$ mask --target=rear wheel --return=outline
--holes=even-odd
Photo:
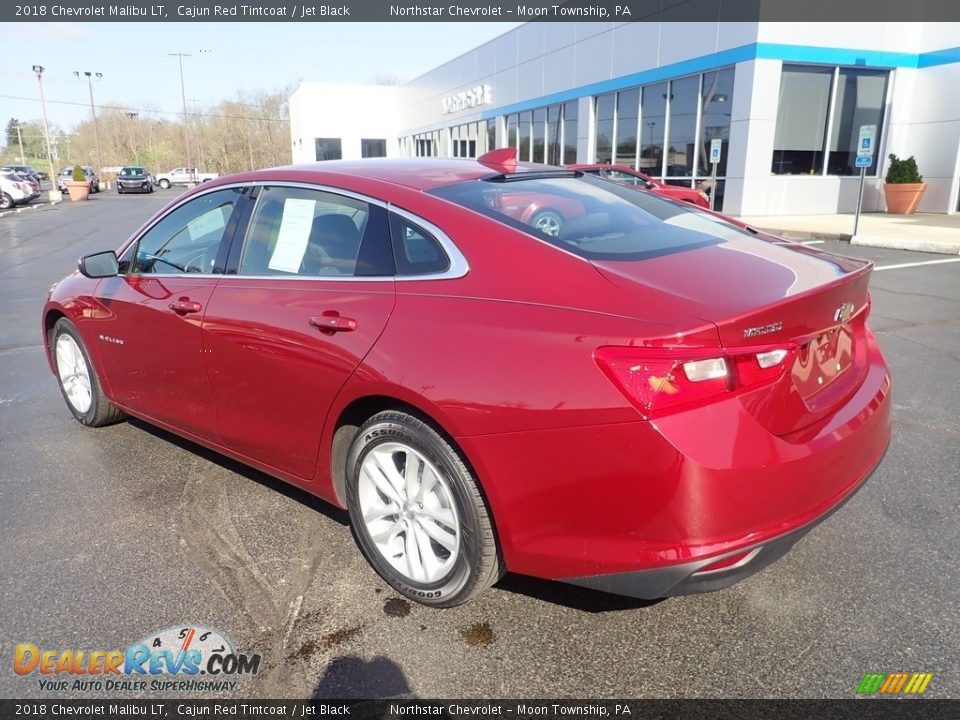
[[[0,210],[5,210],[13,207],[14,203],[12,198],[9,194],[5,193],[0,193]]]
[[[61,392],[69,408],[77,420],[87,426],[96,427],[116,422],[123,418],[124,414],[109,402],[104,394],[98,377],[85,347],[74,325],[65,318],[61,318],[55,325],[51,335],[51,347]]]
[[[170,184],[169,180],[165,179],[161,179],[158,183],[159,187],[165,190],[170,188]]]
[[[550,210],[542,210],[535,214],[532,219],[530,224],[538,230],[550,236],[555,237],[559,235],[563,223],[563,219],[557,212]]]
[[[406,597],[429,606],[448,607],[464,603],[493,584],[502,574],[492,521],[475,479],[455,448],[429,425],[407,413],[385,410],[364,423],[353,442],[347,460],[347,499],[353,530],[363,554],[382,578]]]

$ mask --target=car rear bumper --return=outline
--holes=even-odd
[[[716,591],[737,583],[761,571],[787,554],[800,539],[844,505],[866,482],[872,474],[872,469],[856,488],[828,511],[803,527],[775,538],[722,555],[660,568],[579,578],[567,578],[564,582],[592,589],[624,596],[650,600],[679,595]],[[735,560],[730,565],[714,569],[712,567],[727,560]]]
[[[781,557],[800,537],[853,494],[881,461],[890,439],[890,379],[883,359],[871,335],[867,368],[862,384],[824,423],[787,437],[775,436],[758,423],[738,398],[653,420],[609,425],[458,438],[482,479],[495,519],[506,566],[511,571],[645,598],[716,589],[736,582]],[[743,552],[754,553],[747,560],[719,572],[703,572],[716,562]]]

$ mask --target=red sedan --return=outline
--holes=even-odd
[[[611,180],[651,191],[676,200],[688,202],[703,208],[710,208],[709,198],[704,192],[687,187],[682,187],[666,184],[656,180],[642,172],[627,166],[607,164],[573,164],[566,167],[592,174]]]
[[[783,555],[805,532],[853,495],[881,460],[890,437],[888,371],[868,323],[871,264],[754,234],[691,208],[575,171],[511,163],[496,150],[479,161],[426,159],[345,161],[267,170],[218,179],[186,193],[146,222],[120,249],[82,257],[79,270],[53,286],[41,317],[48,358],[70,411],[85,426],[101,426],[132,415],[248,464],[348,509],[358,546],[378,573],[403,595],[435,607],[466,602],[510,571],[647,599],[717,589],[746,577]],[[538,229],[524,201],[579,209],[555,234]]]

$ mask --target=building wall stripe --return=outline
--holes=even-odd
[[[771,43],[753,43],[611,79],[588,84],[527,100],[482,111],[478,118],[482,120],[610,92],[713,70],[757,59],[780,60],[784,62],[849,66],[860,66],[885,69],[901,68],[916,69],[960,62],[960,47],[944,49],[921,54],[872,50],[794,45]],[[438,123],[407,131],[407,135],[476,120],[478,116],[465,114],[463,121],[451,116]]]

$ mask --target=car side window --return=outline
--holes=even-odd
[[[391,235],[393,240],[394,256],[398,275],[421,275],[441,273],[449,269],[450,260],[440,244],[432,234],[417,224],[395,213],[390,214]]]
[[[368,230],[374,232],[373,210],[380,210],[361,200],[329,192],[296,187],[265,186],[261,190],[246,236],[239,263],[238,274],[250,276],[335,277],[381,274],[366,272],[362,245],[367,244]]]
[[[636,186],[642,185],[645,186],[646,184],[641,178],[618,171],[613,170],[605,171],[605,177],[615,181]]]
[[[230,218],[245,188],[231,188],[212,192],[192,199],[170,212],[140,237],[131,271],[135,273],[154,274],[211,273]]]

